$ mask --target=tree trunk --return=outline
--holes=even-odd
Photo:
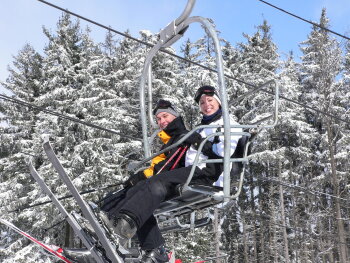
[[[248,248],[247,240],[246,229],[245,215],[243,211],[242,210],[241,216],[242,214],[242,220],[243,234],[242,232],[243,236],[243,240],[244,252],[244,261],[245,263],[249,263]]]
[[[292,253],[294,253],[295,258],[295,262],[300,262],[300,242],[296,241],[301,240],[301,236],[298,230],[300,223],[300,218],[298,214],[297,216],[297,211],[296,206],[298,199],[298,195],[295,191],[295,194],[292,195],[291,201],[292,209],[292,219],[294,223],[294,229],[295,227],[294,234],[294,238],[292,244],[293,250],[292,248]],[[292,165],[293,163],[291,159],[289,161],[290,166],[289,173],[289,177],[292,178],[292,183],[297,186],[297,181],[296,177],[292,174],[293,169]]]
[[[281,220],[283,233],[284,247],[284,255],[285,259],[284,262],[288,263],[290,262],[289,257],[289,250],[288,245],[289,247],[287,233],[286,228],[285,211],[284,204],[283,187],[280,183],[279,187],[280,201]],[[283,181],[281,173],[281,160],[279,160],[278,167],[278,176],[280,181]]]
[[[260,250],[261,252],[259,256],[259,261],[262,262],[266,262],[268,257],[267,256],[268,253],[267,252],[265,248],[266,247],[265,230],[266,232],[265,223],[265,218],[261,217],[260,218],[260,224],[259,228],[260,238]],[[259,198],[259,202],[260,210],[263,206],[263,199],[261,198]],[[262,193],[261,186],[259,186],[259,197],[262,197]]]
[[[252,229],[253,247],[254,250],[253,253],[254,256],[252,260],[253,262],[257,262],[258,261],[257,248],[257,239],[256,234],[257,236],[256,221],[256,211],[254,193],[254,186],[253,177],[254,176],[250,175],[250,200],[252,216],[252,223],[251,221]]]
[[[269,243],[270,245],[270,257],[274,259],[269,262],[273,262],[277,263],[278,261],[278,248],[276,240],[276,220],[275,215],[276,217],[275,210],[274,199],[272,198],[270,200],[270,214],[271,220],[269,221],[270,237]],[[270,184],[270,194],[271,198],[273,196],[274,192],[274,188],[273,184]]]
[[[214,224],[215,242],[215,252],[217,259],[216,258],[216,263],[220,263],[221,261],[220,257],[219,259],[220,253],[220,237],[219,224],[219,220],[218,209],[216,206],[214,209]]]
[[[337,222],[337,227],[339,242],[338,241],[340,263],[346,263],[347,261],[347,248],[345,234],[345,229],[343,219],[342,219],[340,203],[338,198],[334,198],[335,208],[335,214]],[[336,166],[336,161],[334,157],[334,148],[333,135],[331,125],[329,120],[327,120],[327,129],[328,143],[330,158],[331,170],[332,182],[335,196],[340,197],[339,181],[337,177]]]

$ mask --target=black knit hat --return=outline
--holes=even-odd
[[[157,103],[156,107],[154,108],[153,113],[155,116],[160,113],[162,112],[166,112],[171,114],[178,118],[179,114],[174,108],[170,102],[162,99],[160,99]]]
[[[215,88],[211,86],[207,85],[203,86],[201,86],[197,91],[194,97],[194,101],[195,99],[196,103],[199,103],[199,101],[202,95],[204,95],[213,96],[218,102],[221,106],[221,99],[219,94]]]

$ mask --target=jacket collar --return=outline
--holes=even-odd
[[[207,116],[203,116],[201,123],[202,124],[207,125],[205,124],[209,124],[221,118],[222,114],[222,111],[220,107],[216,112],[211,115]]]
[[[182,117],[177,117],[164,129],[158,133],[158,135],[164,144],[166,144],[169,142],[170,138],[176,135],[182,134],[187,132],[186,128],[183,121]]]
[[[167,144],[168,142],[171,138],[171,136],[170,136],[163,130],[162,130],[157,134],[159,138],[160,138],[163,143],[163,144]]]

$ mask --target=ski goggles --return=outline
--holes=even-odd
[[[203,86],[199,88],[196,93],[194,97],[194,101],[195,99],[196,103],[199,103],[199,101],[202,95],[204,94],[210,96],[212,96],[217,95],[217,97],[219,97],[216,91],[214,87],[210,86]]]
[[[159,111],[158,110],[166,109],[170,110],[170,112],[168,112],[174,115],[174,116],[178,116],[178,113],[176,111],[172,106],[172,105],[169,101],[163,100],[159,100],[156,107],[155,107],[153,111],[153,115],[157,115],[155,114]]]

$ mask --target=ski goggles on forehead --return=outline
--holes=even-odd
[[[209,86],[205,86],[200,88],[199,88],[196,93],[194,99],[197,102],[195,103],[199,103],[199,101],[202,95],[204,94],[210,96],[214,96],[215,93],[216,95],[216,91],[213,87]]]
[[[153,111],[153,115],[155,115],[156,112],[160,109],[166,109],[170,108],[174,110],[170,102],[168,101],[159,101],[157,104],[157,105]]]

